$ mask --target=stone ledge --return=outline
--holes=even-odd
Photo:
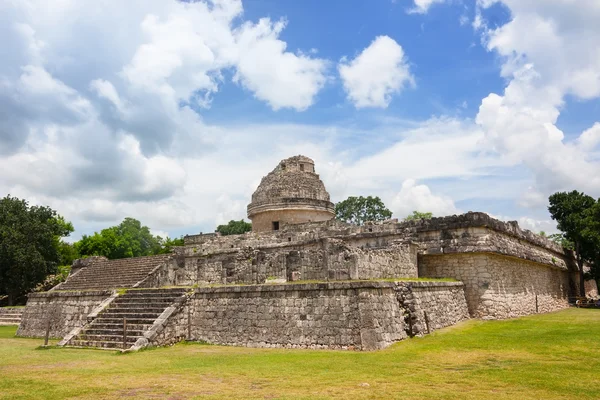
[[[494,218],[483,212],[468,212],[468,213],[443,217],[436,217],[429,219],[424,219],[399,223],[397,227],[412,228],[418,232],[423,232],[441,230],[448,230],[473,227],[484,227],[523,240],[559,254],[564,255],[562,247],[549,239],[536,234],[528,230],[521,229],[516,221],[504,222]]]
[[[397,281],[357,281],[306,283],[271,284],[253,285],[232,285],[212,287],[204,287],[196,288],[194,292],[198,294],[244,292],[273,292],[331,290],[360,289],[373,289],[394,288],[399,283],[404,283],[423,288],[428,287],[461,287],[465,285],[461,282],[427,281],[415,281],[398,279]]]
[[[55,297],[62,297],[85,296],[109,296],[113,293],[113,289],[109,290],[85,290],[63,291],[50,291],[46,292],[32,293],[28,294],[28,299],[34,298]]]

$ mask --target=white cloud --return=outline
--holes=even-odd
[[[533,0],[498,0],[494,1],[479,1],[478,15],[480,19],[477,24],[483,35],[485,44],[490,51],[494,51],[502,57],[502,75],[509,80],[503,94],[491,94],[483,99],[476,120],[485,135],[484,144],[516,164],[523,163],[534,173],[536,190],[543,198],[555,191],[577,188],[595,196],[600,195],[600,163],[593,149],[598,143],[597,124],[584,132],[576,139],[566,137],[556,124],[566,97],[570,95],[582,100],[600,97],[600,33],[597,22],[600,18],[600,3],[594,0],[577,1],[577,6],[562,0],[537,1]],[[485,9],[495,3],[502,3],[511,11],[511,21],[495,29],[488,28],[485,19]]]
[[[407,86],[414,85],[414,78],[411,73],[402,47],[393,39],[387,36],[379,36],[355,58],[350,61],[342,60],[338,67],[348,99],[354,104],[356,108],[373,107],[385,108],[390,104],[393,95],[400,93]]]
[[[413,179],[407,179],[402,184],[401,190],[395,196],[391,204],[391,208],[395,217],[403,218],[409,215],[414,211],[425,212],[431,212],[435,216],[443,216],[453,214],[460,213],[453,201],[450,197],[442,195],[437,195],[433,194],[428,186],[423,184],[419,184]]]
[[[410,9],[409,8],[409,13],[416,13],[423,14],[427,13],[430,7],[435,4],[440,4],[445,2],[447,0],[414,0],[414,7]]]
[[[525,216],[520,217],[516,218],[507,216],[488,214],[493,218],[503,221],[517,221],[520,228],[528,230],[538,234],[542,232],[546,233],[547,235],[559,232],[556,225],[556,222],[550,219],[537,219]]]
[[[313,104],[316,95],[324,85],[326,80],[325,72],[327,67],[326,61],[301,54],[294,54],[286,51],[286,43],[277,38],[286,25],[284,21],[273,23],[268,19],[262,18],[257,25],[246,23],[236,31],[236,38],[239,45],[239,57],[237,61],[237,71],[234,79],[253,92],[257,98],[266,102],[275,110],[282,108],[292,108],[298,110],[304,110]]]
[[[155,0],[111,1],[86,5],[70,0],[52,4],[39,0],[25,0],[1,5],[0,22],[0,53],[6,56],[0,64],[0,155],[0,190],[53,206],[84,228],[99,223],[115,223],[125,216],[135,216],[157,229],[196,225],[212,225],[218,212],[214,200],[225,194],[239,202],[254,190],[246,183],[268,168],[265,160],[277,161],[258,153],[241,174],[235,166],[230,169],[213,167],[228,158],[239,162],[256,141],[251,131],[239,138],[235,129],[223,135],[219,127],[207,125],[189,105],[209,107],[212,99],[231,72],[240,84],[274,109],[287,108],[301,111],[311,106],[326,80],[327,61],[314,56],[314,51],[305,54],[292,50],[279,37],[286,24],[263,18],[256,23],[244,20],[241,0],[187,2]],[[261,146],[268,150],[273,143],[266,141]],[[239,184],[234,188],[228,184],[233,181]],[[253,161],[262,167],[251,167]]]
[[[546,207],[548,203],[548,197],[534,187],[528,187],[518,200],[517,203],[522,207],[534,209],[538,209]]]
[[[586,130],[578,137],[577,142],[578,146],[584,151],[588,151],[593,150],[600,144],[600,122],[596,122],[592,127]]]
[[[0,18],[1,54],[0,72],[0,191],[52,206],[73,222],[81,233],[118,223],[124,216],[136,217],[155,230],[212,230],[216,224],[245,217],[245,207],[259,180],[283,158],[300,152],[312,157],[335,202],[349,195],[379,195],[399,217],[418,209],[439,215],[456,212],[455,200],[461,206],[471,198],[512,200],[537,211],[552,190],[577,188],[598,196],[600,124],[596,123],[577,138],[568,138],[555,126],[567,95],[582,100],[599,97],[597,1],[582,1],[576,8],[558,0],[544,2],[505,0],[514,17],[508,24],[490,31],[484,18],[486,4],[480,3],[478,30],[484,35],[486,47],[503,57],[502,73],[508,82],[505,91],[485,97],[475,121],[441,116],[408,124],[389,117],[364,130],[336,125],[260,124],[241,126],[216,126],[208,123],[188,105],[207,107],[232,75],[240,86],[273,109],[304,110],[313,105],[328,79],[328,61],[316,57],[317,51],[302,52],[289,46],[282,38],[286,21],[244,21],[241,1],[193,2],[138,0],[109,3],[21,1],[2,7]],[[354,58],[337,66],[349,99],[356,107],[387,107],[395,95],[415,82],[401,46],[388,36],[380,36]],[[522,220],[524,224],[547,231],[544,216]],[[415,2],[426,11],[433,1]],[[532,186],[520,199],[514,192]]]

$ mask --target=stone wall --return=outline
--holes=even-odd
[[[21,320],[24,307],[0,307],[0,326],[7,325],[19,325]]]
[[[270,209],[253,215],[252,220],[252,228],[254,232],[262,232],[273,231],[273,222],[278,221],[278,229],[281,229],[287,225],[293,224],[297,224],[315,221],[326,221],[332,219],[333,215],[331,211],[327,211],[315,209],[316,210],[309,209],[307,205],[304,209],[283,209],[283,205],[281,209]]]
[[[593,298],[597,298],[599,297],[599,293],[598,286],[596,280],[586,280],[585,283],[585,292],[587,297]]]
[[[400,278],[415,278],[418,276],[417,261],[417,247],[409,243],[399,243],[382,248],[354,248],[352,251],[356,258],[356,273],[351,275],[351,279],[377,279]]]
[[[445,327],[454,325],[459,322],[470,318],[465,296],[463,282],[432,282],[420,281],[412,282],[396,282],[397,297],[400,304],[405,310],[407,329],[409,336],[426,334]]]
[[[228,286],[208,288],[198,288],[183,309],[169,320],[163,330],[152,340],[151,344],[164,345],[188,338],[218,344],[257,347],[323,348],[367,350],[381,349],[410,335],[428,333],[427,324],[430,331],[454,324],[469,317],[461,282],[373,282],[357,281],[307,284]]]
[[[155,274],[156,278],[145,281],[143,287],[176,285],[183,286],[214,284],[260,284],[273,279],[288,281],[298,281],[315,280],[324,281],[358,279],[409,278],[417,277],[417,247],[410,243],[395,243],[382,247],[373,247],[376,243],[361,246],[336,239],[324,239],[299,246],[291,241],[278,246],[252,248],[248,247],[223,250],[210,254],[185,251],[185,255],[179,256]]]
[[[17,332],[17,336],[28,337],[41,337],[45,335],[48,320],[50,320],[50,338],[61,338],[73,329],[84,325],[87,321],[87,316],[114,292],[109,290],[90,290],[88,291],[75,291],[61,292],[57,291],[29,294],[27,304],[24,310],[21,323]]]
[[[451,277],[463,282],[469,311],[472,317],[488,319],[500,319],[551,311],[567,307],[570,281],[569,272],[563,269],[512,257],[482,253],[462,253],[464,254],[419,255],[419,276],[437,278]]]
[[[562,252],[556,251],[555,247],[545,247],[536,242],[530,242],[518,237],[510,235],[505,232],[493,230],[488,227],[458,227],[460,228],[418,232],[417,240],[420,248],[419,253],[426,255],[446,255],[464,253],[492,253],[515,257],[547,265],[564,270],[568,270],[571,259]]]
[[[189,311],[191,318],[191,339],[217,344],[257,347],[324,348],[371,350],[381,348],[406,337],[404,325],[403,311],[399,308],[392,285],[379,282],[341,282],[337,283],[247,286],[199,288],[181,312],[173,318],[152,344],[163,344],[177,341],[187,336],[187,317]]]

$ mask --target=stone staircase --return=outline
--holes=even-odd
[[[16,307],[2,307],[0,310],[0,326],[11,325],[19,325],[21,321],[22,315],[24,308],[22,307],[14,308]]]
[[[188,289],[182,288],[171,288],[169,289],[154,289],[130,290],[118,297],[90,323],[85,326],[81,331],[66,342],[65,346],[76,347],[91,347],[105,349],[119,349],[123,350],[130,349],[140,339],[148,335],[157,321],[161,319],[169,308],[182,302]],[[126,322],[125,346],[124,344],[124,318]]]
[[[126,288],[135,287],[145,279],[158,267],[165,264],[170,256],[168,255],[159,255],[155,256],[151,256],[110,260],[104,259],[95,261],[71,276],[66,281],[55,288],[61,290],[111,289],[112,288]]]

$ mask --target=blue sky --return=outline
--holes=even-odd
[[[518,221],[525,229],[555,231],[546,209],[547,196],[555,191],[578,189],[598,198],[600,188],[600,2],[590,0],[476,0],[398,0],[354,1],[230,0],[186,2],[159,0],[108,1],[104,4],[67,0],[51,4],[40,0],[0,3],[0,75],[0,191],[53,207],[76,225],[74,238],[115,224],[128,215],[139,219],[159,234],[172,236],[213,230],[217,224],[245,217],[245,208],[259,181],[283,158],[301,153],[312,158],[334,202],[352,195],[379,195],[399,219],[416,209],[442,215],[481,210],[501,219]]]

